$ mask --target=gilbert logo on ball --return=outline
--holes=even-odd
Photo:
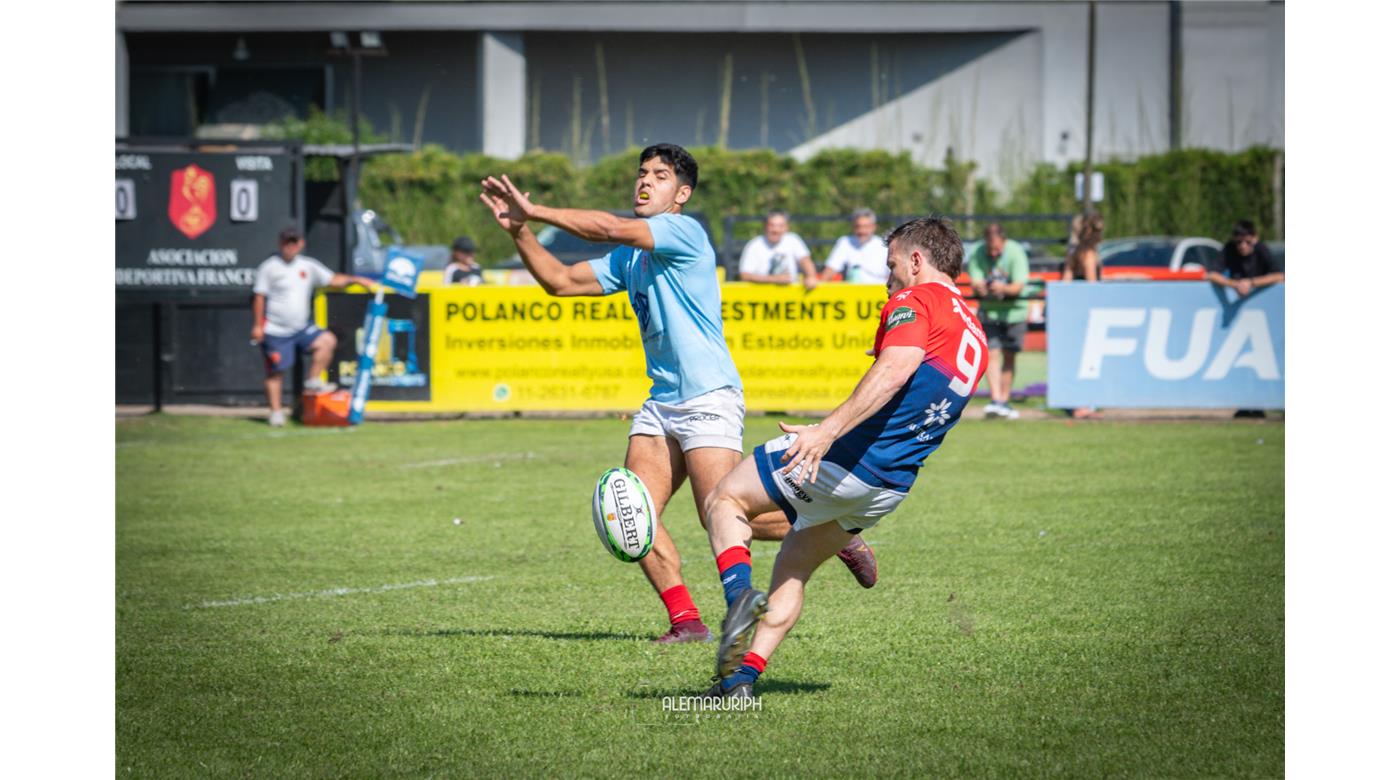
[[[655,524],[654,505],[647,489],[638,477],[627,468],[613,468],[605,472],[599,479],[593,494],[592,508],[595,529],[606,550],[615,557],[625,562],[637,562],[649,552],[653,544]]]

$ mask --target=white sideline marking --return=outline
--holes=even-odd
[[[477,582],[493,579],[495,575],[458,577],[440,580],[432,579],[422,580],[405,583],[387,584],[373,587],[351,588],[342,587],[318,591],[282,594],[225,600],[205,601],[187,608],[207,608],[252,605],[289,600],[329,597],[367,593],[378,593],[398,590]]]
[[[142,439],[115,443],[116,449],[146,446],[175,446],[197,444],[213,441],[239,441],[294,438],[322,435],[350,435],[355,429],[351,427],[328,427],[309,430],[270,430],[259,433],[228,435],[215,435],[192,437],[178,440]]]
[[[472,463],[493,462],[498,463],[503,460],[509,460],[534,459],[533,452],[522,453],[490,454],[478,456],[452,458],[429,461],[401,464],[399,469],[407,469],[424,468]]]

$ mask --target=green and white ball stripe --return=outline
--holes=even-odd
[[[594,491],[592,505],[595,528],[601,541],[610,554],[625,562],[635,562],[646,556],[653,544],[656,518],[653,504],[649,492],[636,474],[625,468],[612,468],[602,474]]]

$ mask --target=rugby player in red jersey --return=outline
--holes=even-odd
[[[954,284],[963,262],[961,239],[948,221],[931,216],[904,223],[888,236],[889,299],[880,316],[873,349],[875,361],[847,400],[815,426],[779,425],[786,434],[761,445],[722,480],[706,500],[707,528],[729,605],[716,658],[716,682],[708,696],[751,697],[755,681],[800,614],[805,585],[818,566],[844,548],[853,535],[873,526],[903,502],[927,456],[939,447],[960,416],[987,367],[987,338]],[[768,593],[751,588],[749,544],[752,537],[751,518],[780,509],[793,525],[781,544]]]

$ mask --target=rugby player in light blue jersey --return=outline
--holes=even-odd
[[[680,210],[693,195],[698,179],[698,164],[683,147],[660,143],[641,152],[632,201],[635,218],[620,217],[603,211],[553,208],[534,203],[505,176],[483,179],[480,200],[490,209],[500,227],[510,234],[527,269],[551,296],[627,294],[641,332],[652,391],[633,421],[624,465],[640,477],[652,497],[658,518],[652,551],[639,563],[665,606],[672,626],[657,642],[707,641],[711,636],[682,579],[680,554],[660,518],[670,499],[688,477],[701,523],[705,498],[743,457],[744,404],[740,379],[724,339],[715,255],[703,227]],[[620,244],[607,257],[565,266],[539,243],[527,223],[533,221],[553,225],[588,241]],[[874,556],[858,536],[840,555],[865,588],[875,584]],[[785,514],[774,511],[753,520],[753,539],[780,540],[790,530]]]

